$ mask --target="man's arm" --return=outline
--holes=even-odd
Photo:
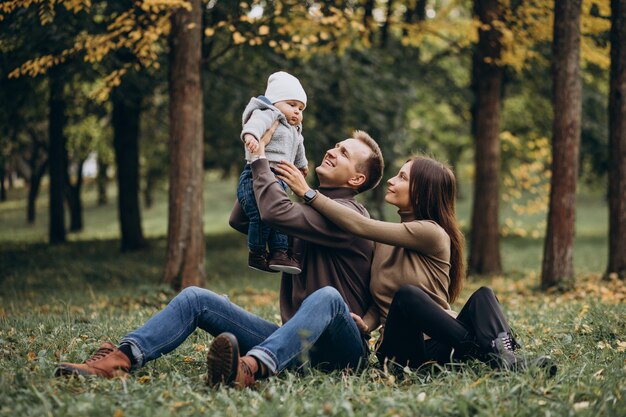
[[[310,242],[324,246],[342,248],[351,246],[354,239],[353,235],[342,230],[337,227],[314,209],[306,205],[292,202],[277,181],[266,159],[259,159],[251,164],[253,175],[254,192],[262,221],[288,234]]]

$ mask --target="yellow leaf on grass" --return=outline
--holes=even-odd
[[[37,357],[37,355],[33,352],[28,352],[27,357],[28,357],[28,361],[30,362],[34,361]]]

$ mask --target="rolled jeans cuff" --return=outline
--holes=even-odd
[[[130,345],[132,354],[135,360],[135,364],[133,365],[132,370],[134,370],[143,367],[145,363],[145,355],[143,351],[139,345],[134,339],[129,338],[125,338],[121,340],[120,344],[126,344]]]
[[[273,353],[268,350],[261,347],[255,347],[246,353],[246,355],[254,357],[265,365],[266,365],[268,369],[271,374],[276,374],[278,371],[277,360]]]

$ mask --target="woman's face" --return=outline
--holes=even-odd
[[[402,211],[411,211],[412,207],[410,202],[409,191],[410,170],[413,161],[409,161],[403,165],[398,174],[387,181],[388,188],[385,197],[385,201],[398,207]]]

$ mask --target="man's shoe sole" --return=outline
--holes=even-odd
[[[226,332],[216,337],[211,346],[207,355],[207,385],[215,387],[221,384],[230,384],[236,376],[238,367],[239,355],[238,341],[234,335]]]
[[[81,368],[70,366],[63,364],[61,364],[56,368],[53,376],[58,378],[63,377],[76,377],[81,376],[86,377],[111,378],[120,378],[124,379],[128,377],[129,373],[123,370],[119,369],[112,371],[111,376],[108,376],[104,374],[99,374],[94,372],[90,372]]]

